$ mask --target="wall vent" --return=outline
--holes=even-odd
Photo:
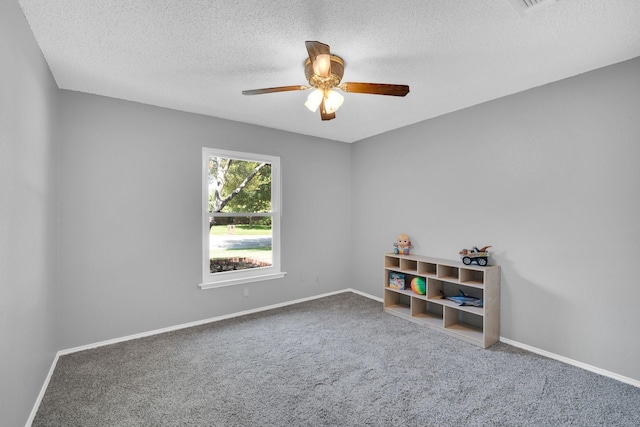
[[[516,10],[519,13],[523,16],[527,16],[538,11],[554,4],[557,0],[509,0],[512,5]]]

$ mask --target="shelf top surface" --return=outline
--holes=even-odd
[[[464,268],[469,270],[473,270],[484,271],[490,269],[496,269],[501,267],[498,265],[493,265],[481,266],[474,264],[466,265],[460,261],[429,257],[420,255],[405,255],[390,253],[386,253],[384,257],[390,257],[400,259],[404,259],[412,261],[427,262],[427,263],[438,264],[451,267]]]

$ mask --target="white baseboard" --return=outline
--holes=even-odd
[[[351,292],[359,295],[376,301],[381,303],[383,302],[383,298],[377,297],[370,294],[365,293],[358,290],[353,289],[349,288],[350,289],[345,289],[344,292]]]
[[[24,427],[31,427],[32,423],[35,418],[37,411],[41,403],[51,379],[59,358],[59,352],[55,356],[48,373],[46,377],[43,385],[38,395],[28,419]]]
[[[584,369],[588,371],[614,379],[624,383],[632,385],[640,388],[640,381],[627,377],[587,364],[562,356],[540,349],[524,344],[502,337],[500,337],[500,342],[532,352],[564,363]]]
[[[112,339],[59,351],[57,355],[65,355],[81,351],[132,340],[151,336],[187,328],[229,319],[237,317],[260,312],[296,304],[346,292],[356,292],[350,288],[337,291],[318,295],[266,306],[229,314],[186,323],[149,331],[117,338]],[[369,295],[357,292],[363,296]],[[368,297],[375,298],[372,295]]]

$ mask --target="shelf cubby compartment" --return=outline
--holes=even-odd
[[[385,289],[384,305],[384,309],[402,317],[409,318],[411,317],[411,296],[405,291],[398,291],[389,289]]]
[[[483,293],[481,289],[469,288],[456,284],[435,279],[429,279],[429,285],[427,291],[427,300],[432,303],[459,309],[459,310],[474,313],[472,314],[483,315],[484,311],[484,307],[468,306],[461,306],[454,302],[443,297],[442,292],[449,296],[458,296],[461,289],[466,295],[482,299],[483,297]]]
[[[395,269],[399,269],[400,267],[400,259],[396,257],[386,256],[385,257],[385,268]]]
[[[437,264],[429,262],[419,261],[418,264],[418,274],[425,276],[434,276],[434,278],[437,274]]]
[[[437,277],[441,279],[459,281],[459,268],[454,266],[438,264],[437,269]]]
[[[476,286],[483,286],[484,282],[484,270],[479,270],[464,268],[460,268],[460,283],[467,285]]]
[[[428,300],[438,300],[442,297],[441,292],[443,289],[444,282],[438,279],[428,278],[427,281],[427,291],[426,295]]]
[[[440,328],[443,328],[443,308],[441,305],[435,304],[424,299],[416,298],[412,300],[411,312],[411,316],[423,323]]]
[[[387,283],[386,287],[400,291],[403,289],[396,289],[390,286],[391,280],[391,274],[395,273],[404,275],[404,288],[409,294],[413,295],[417,295],[412,291],[411,286],[411,282],[417,275],[410,273],[405,270],[400,271],[392,270],[386,270],[387,279]]]
[[[402,271],[415,273],[416,275],[418,272],[418,263],[416,260],[404,258],[400,258],[400,268]]]
[[[445,306],[443,319],[445,331],[475,344],[478,344],[485,347],[484,342],[483,319],[482,315],[471,313],[468,311],[458,309],[453,307]]]
[[[442,284],[442,291],[448,296],[458,296],[461,291],[468,296],[477,298],[484,301],[484,293],[482,289],[477,287],[469,286],[461,284],[448,282],[444,281]],[[449,300],[445,300],[455,304],[455,302]],[[443,295],[439,292],[437,293],[441,296]]]

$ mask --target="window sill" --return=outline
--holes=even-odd
[[[277,273],[272,273],[263,275],[241,278],[232,279],[213,282],[203,283],[199,284],[200,289],[204,290],[244,284],[261,281],[283,278],[287,273],[285,272],[279,272]]]

